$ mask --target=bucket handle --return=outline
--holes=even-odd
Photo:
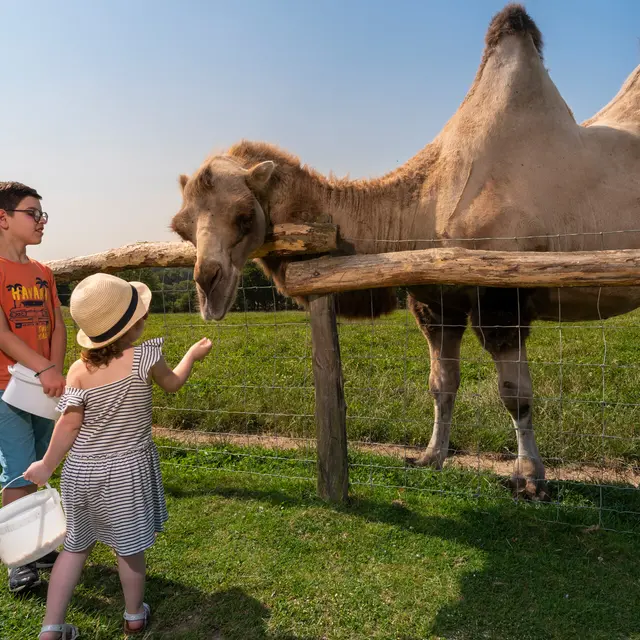
[[[5,485],[2,489],[3,492],[9,485],[10,485],[17,480],[24,477],[23,473],[22,475],[18,476]],[[47,489],[51,489],[51,487],[48,482],[44,484],[45,485]]]

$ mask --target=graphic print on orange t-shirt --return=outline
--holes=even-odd
[[[46,304],[48,297],[48,282],[37,276],[34,287],[24,286],[21,282],[6,285],[13,299],[13,308],[9,310],[8,319],[14,332],[18,329],[28,326],[36,326],[38,330],[37,340],[48,340],[51,334],[51,328],[52,320]]]
[[[51,337],[54,324],[54,309],[60,305],[52,272],[47,267],[33,260],[27,263],[17,263],[0,258],[0,305],[8,323],[10,330],[31,348],[45,357],[50,358]],[[5,389],[10,377],[6,368],[16,362],[7,355],[0,351],[0,390]]]

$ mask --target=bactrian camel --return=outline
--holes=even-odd
[[[184,204],[172,220],[172,229],[198,248],[194,274],[203,319],[222,319],[234,301],[241,271],[251,252],[264,242],[266,229],[274,223],[331,221],[339,227],[340,254],[371,253],[453,246],[490,250],[573,251],[638,248],[638,233],[617,233],[640,228],[640,67],[635,69],[616,97],[590,120],[578,125],[543,64],[541,34],[523,7],[510,4],[493,18],[487,33],[485,49],[475,80],[460,107],[435,140],[400,167],[373,181],[325,178],[286,152],[266,143],[241,141],[222,154],[209,157],[191,177],[180,176]],[[468,320],[496,365],[501,397],[514,422],[518,448],[513,483],[526,497],[545,497],[545,472],[532,429],[532,387],[525,344],[532,319],[561,321],[591,320],[623,314],[640,306],[640,288],[519,289],[423,286],[410,288],[409,306],[429,344],[431,363],[429,385],[436,406],[431,442],[415,463],[441,467],[447,455],[454,404],[460,381],[460,345]],[[338,314],[350,317],[380,315],[397,306],[392,290],[377,289],[340,294],[337,298]],[[287,259],[264,258],[260,264],[284,294]]]

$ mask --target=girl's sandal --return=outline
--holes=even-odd
[[[38,637],[40,638],[44,632],[56,632],[60,634],[60,640],[76,640],[79,636],[79,631],[76,626],[68,624],[57,624],[53,625],[48,625],[42,626]]]
[[[135,635],[144,632],[150,623],[151,615],[151,611],[150,607],[147,603],[143,603],[143,613],[130,614],[125,611],[124,616],[124,633],[128,635]],[[144,621],[143,625],[138,628],[132,629],[129,624],[129,622]]]

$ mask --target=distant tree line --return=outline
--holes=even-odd
[[[128,281],[139,281],[145,283],[153,293],[151,313],[177,313],[198,312],[199,307],[193,277],[193,270],[189,268],[144,268],[118,272],[118,276]],[[279,294],[274,284],[267,278],[256,264],[250,262],[245,265],[237,297],[231,311],[257,311],[290,310],[298,308],[294,301]],[[68,305],[70,295],[76,283],[60,283],[57,288],[62,305]],[[399,306],[404,306],[406,295],[405,290],[398,290]]]
[[[153,293],[151,313],[176,313],[197,312],[199,309],[192,268],[144,268],[127,270],[117,273],[118,276],[128,281],[139,281],[145,283]],[[293,301],[280,295],[271,281],[267,279],[257,265],[249,262],[244,268],[237,298],[231,311],[264,311],[293,309],[298,308]],[[61,283],[57,285],[59,297],[63,305],[68,305],[71,293],[77,282]]]

